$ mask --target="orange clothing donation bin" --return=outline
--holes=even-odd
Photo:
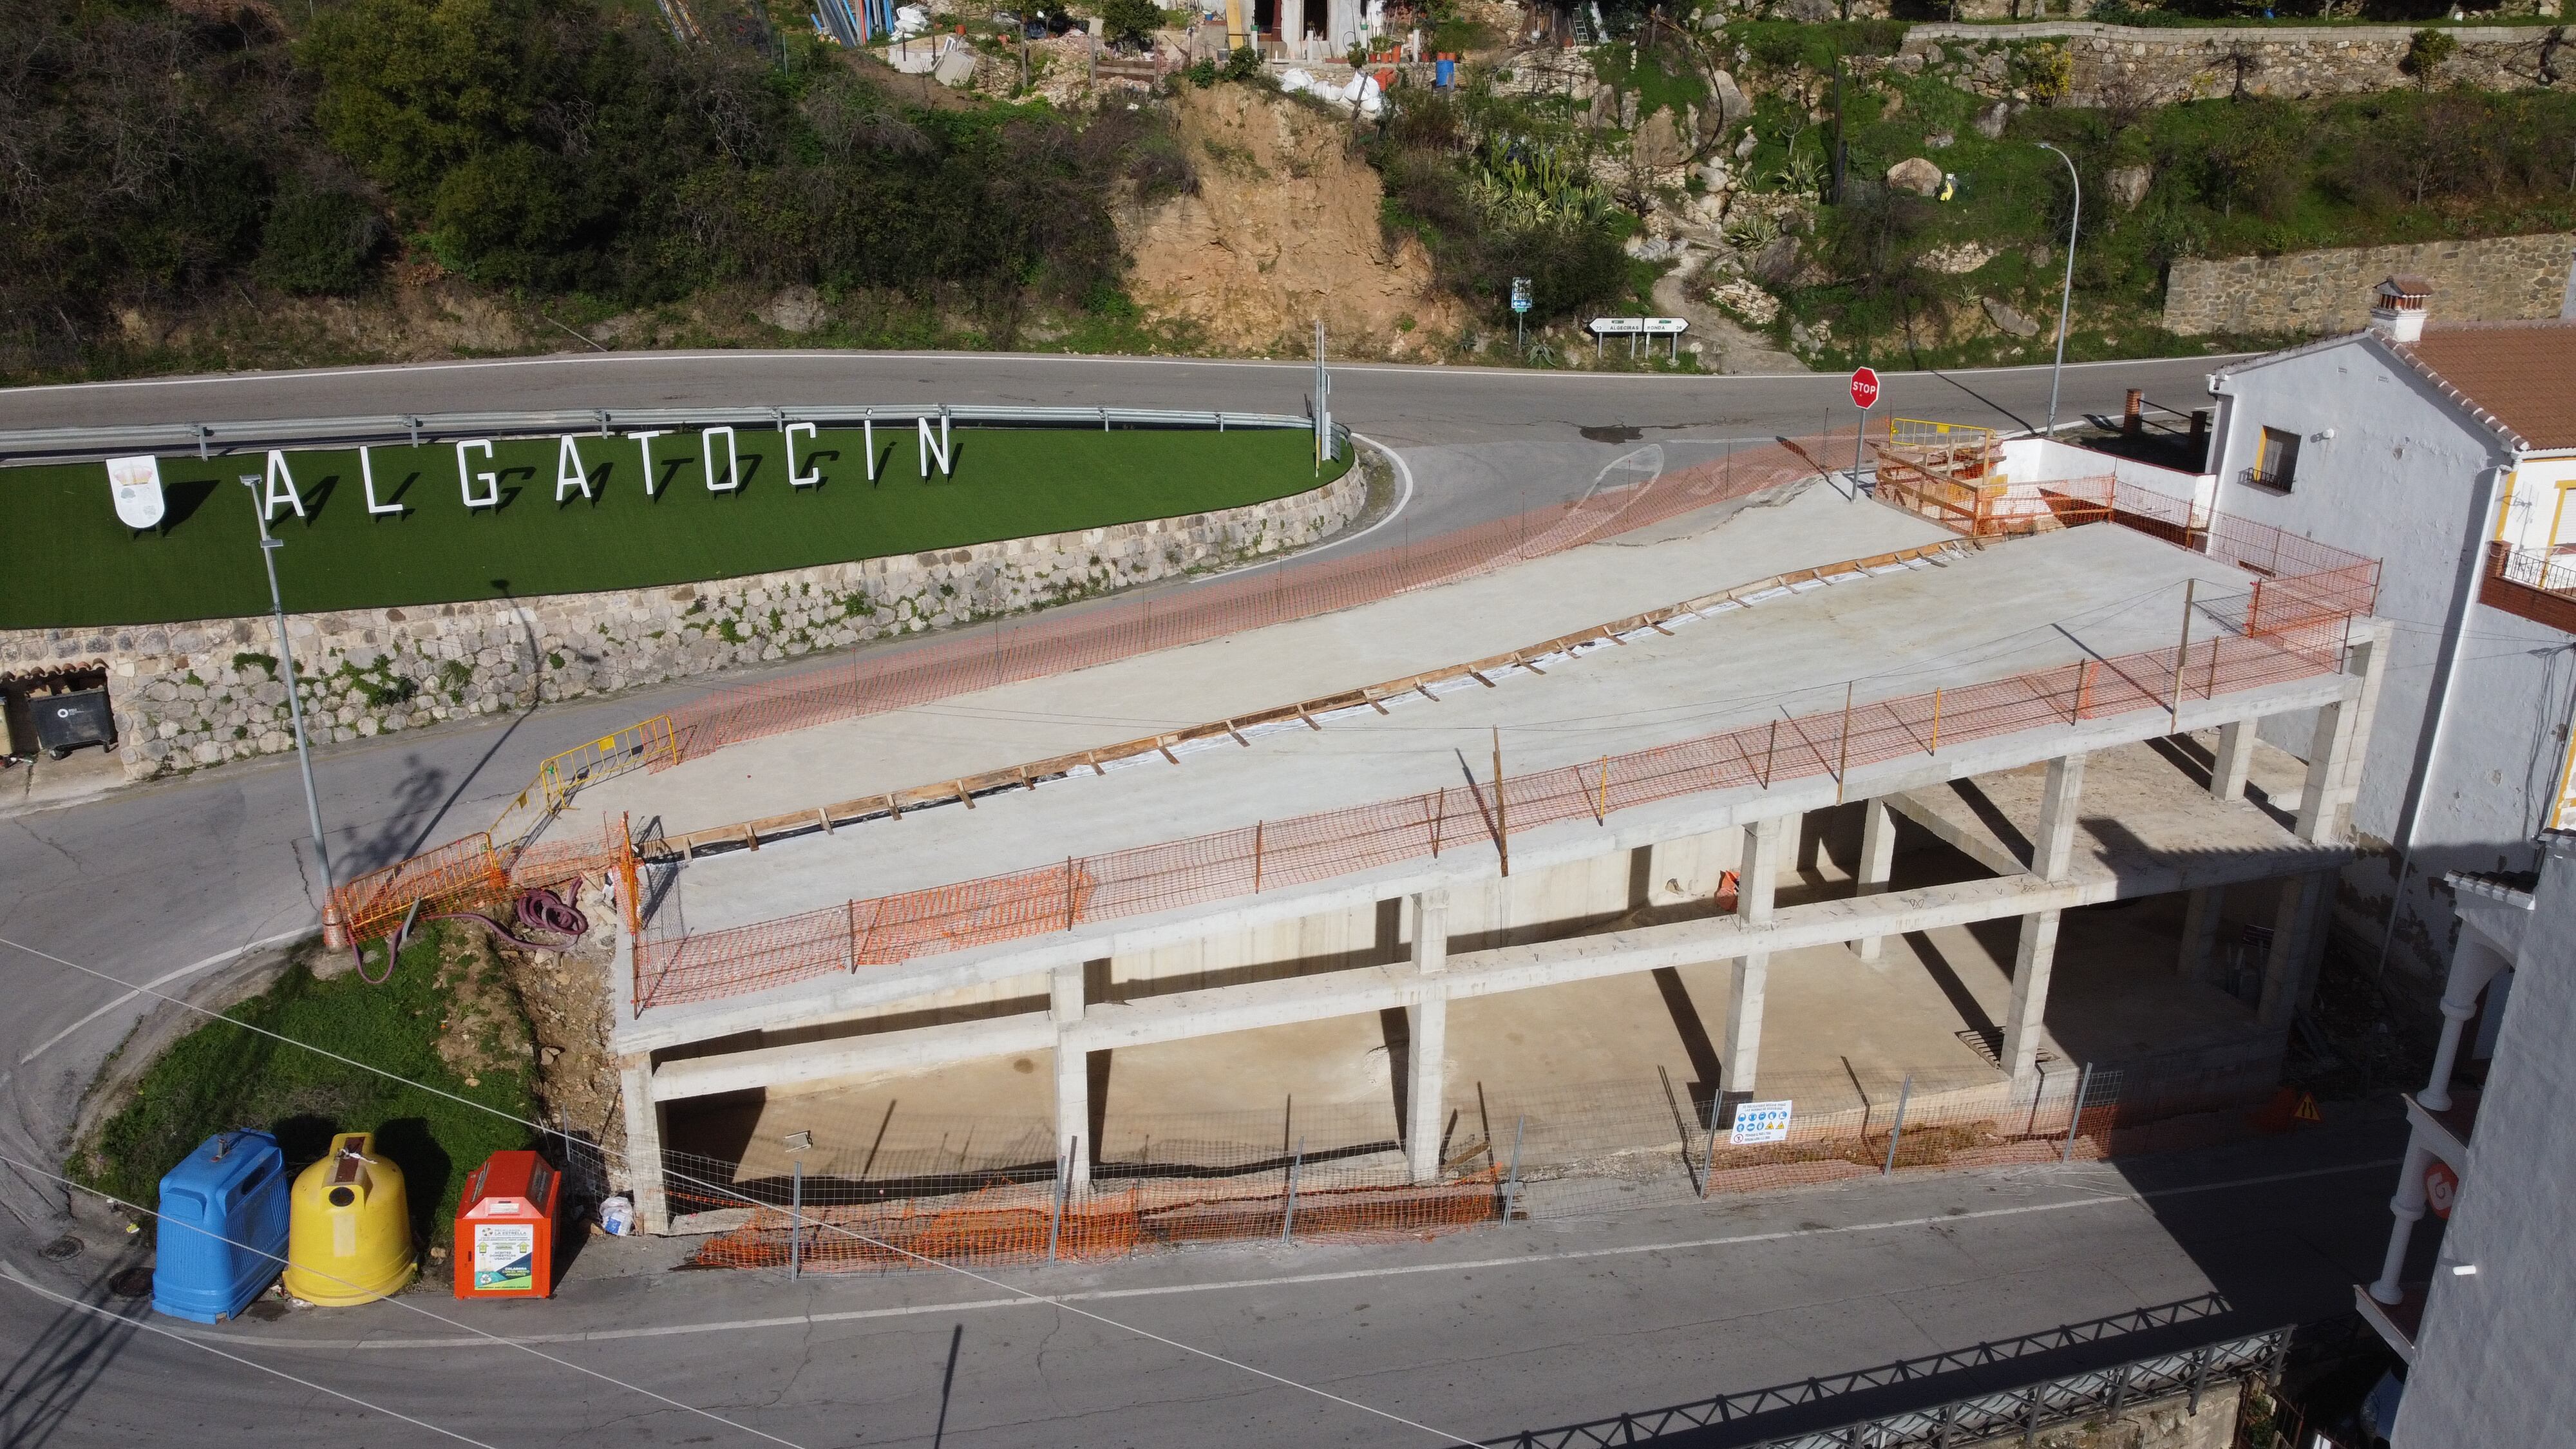
[[[560,1175],[534,1150],[509,1150],[494,1153],[470,1178],[461,1197],[455,1225],[454,1291],[457,1298],[548,1297],[553,1286],[552,1253],[560,1190]]]

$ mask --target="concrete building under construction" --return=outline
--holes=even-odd
[[[613,975],[629,1151],[639,1164],[677,1147],[754,1167],[773,1140],[852,1154],[909,1108],[1050,1121],[1062,1171],[1079,1183],[1136,1116],[1337,1101],[1376,1115],[1412,1182],[1441,1180],[1458,1114],[1512,1072],[1574,1082],[1677,1069],[1702,1120],[1827,1072],[2032,1102],[2094,1065],[2155,1057],[2242,1095],[2268,1087],[2314,965],[2385,650],[2372,562],[2250,531],[2114,469],[2063,478],[2075,448],[2013,466],[1984,439],[1890,437],[1877,498],[1805,462],[1766,474],[1733,457],[1610,484],[1476,567],[1428,568],[1390,548],[1342,568],[1336,592],[1221,631],[895,709],[798,709],[764,733],[666,760],[589,785],[554,828],[604,812],[635,840],[631,916]],[[2269,901],[2269,926],[2222,939],[2215,900]],[[656,1229],[672,1221],[661,1184],[639,1173],[639,1209]],[[2266,721],[2306,721],[2303,752],[2261,743]],[[1243,581],[1238,596],[1303,587],[1293,567]]]

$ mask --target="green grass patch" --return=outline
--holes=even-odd
[[[387,984],[368,987],[353,972],[320,981],[299,961],[272,987],[180,1039],[142,1073],[130,1100],[75,1154],[68,1173],[98,1191],[149,1207],[157,1203],[158,1179],[210,1134],[242,1126],[274,1132],[293,1167],[322,1157],[338,1132],[374,1131],[378,1151],[402,1169],[416,1237],[426,1243],[447,1239],[463,1181],[492,1151],[530,1146],[532,1133],[517,1120],[534,1116],[529,1081],[530,1031],[496,957],[480,933],[439,923],[413,941]],[[386,1077],[244,1028],[254,1027],[382,1069]],[[507,1117],[440,1096],[441,1091],[482,1103]]]
[[[1309,433],[1289,430],[1172,431],[987,428],[954,430],[951,474],[922,477],[912,428],[877,428],[877,480],[870,482],[858,429],[797,437],[795,466],[818,483],[794,486],[779,432],[740,431],[738,489],[712,492],[732,475],[721,434],[707,447],[694,429],[654,439],[649,481],[640,444],[620,436],[574,439],[588,496],[560,484],[558,439],[517,440],[468,451],[467,473],[496,475],[494,486],[461,475],[454,445],[373,449],[374,497],[401,515],[370,515],[357,451],[305,451],[287,455],[306,517],[277,507],[278,577],[287,609],[308,612],[633,588],[785,570],[1251,505],[1318,487]],[[263,467],[258,454],[200,461],[189,455],[160,460],[168,514],[156,529],[136,533],[116,518],[103,464],[49,465],[0,471],[9,527],[0,536],[0,628],[132,624],[264,614],[270,606],[256,547],[256,506],[235,478]],[[467,508],[464,495],[498,487],[498,507]],[[1321,479],[1338,478],[1348,461],[1328,465]]]

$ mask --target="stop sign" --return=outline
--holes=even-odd
[[[1850,395],[1856,406],[1864,411],[1872,408],[1878,399],[1880,391],[1880,380],[1874,369],[1864,366],[1856,369],[1850,376]]]

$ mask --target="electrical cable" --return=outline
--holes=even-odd
[[[840,1225],[819,1222],[811,1226],[930,1267],[936,1267],[1003,1292],[1037,1301],[1126,1333],[1421,1432],[1468,1449],[1480,1449],[1480,1442],[1178,1340],[936,1258],[932,1258]],[[400,1082],[547,1136],[562,1137],[561,1130],[224,1014],[2,936],[0,945],[171,1004],[190,1012],[252,1032],[396,1082]],[[715,1184],[682,1175],[679,1182],[756,1208],[763,1204],[727,1184]],[[631,1157],[622,1159],[630,1173],[636,1169]]]
[[[185,1334],[47,1289],[20,1276],[14,1269],[0,1270],[0,1278],[63,1306],[161,1336],[304,1387],[479,1449],[497,1449],[492,1445],[447,1428],[271,1366],[226,1351]]]

